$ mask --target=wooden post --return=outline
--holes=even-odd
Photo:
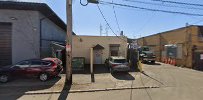
[[[90,51],[90,66],[91,78],[91,82],[95,82],[93,70],[93,48],[91,48]]]
[[[66,80],[67,84],[72,84],[72,0],[66,0],[66,5],[67,21],[67,29],[66,44]]]

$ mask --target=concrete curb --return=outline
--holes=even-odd
[[[82,90],[71,90],[67,92],[69,93],[78,93],[91,92],[95,92],[110,91],[121,90],[136,89],[148,89],[157,88],[161,88],[157,86],[152,86],[150,87],[131,87],[133,88],[129,87],[116,88],[112,88],[100,89],[96,89]],[[52,91],[38,92],[26,92],[25,95],[29,95],[42,94],[59,94],[65,90],[61,91]]]

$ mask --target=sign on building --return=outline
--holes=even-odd
[[[134,41],[130,44],[130,48],[133,49],[138,49],[139,47],[138,43],[136,42],[138,41]]]

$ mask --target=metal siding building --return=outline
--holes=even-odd
[[[36,3],[18,2],[4,1],[0,1],[0,66],[8,65],[9,64],[13,64],[22,60],[35,58],[46,57],[51,56],[51,47],[50,45],[51,41],[61,42],[65,43],[66,33],[66,24],[53,12],[49,6],[43,3]]]

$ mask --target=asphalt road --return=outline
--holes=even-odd
[[[142,77],[139,80],[141,79],[142,85],[154,84],[159,86],[159,88],[140,89],[136,89],[130,90],[132,89],[122,90],[102,91],[98,92],[94,92],[72,93],[68,93],[65,91],[61,93],[53,94],[49,94],[27,95],[23,95],[17,98],[20,100],[73,100],[139,100],[191,100],[202,100],[203,96],[203,72],[199,71],[191,70],[191,69],[175,67],[170,65],[162,64],[157,64],[153,65],[144,65],[143,71],[144,70],[146,75],[142,74],[141,76],[138,73],[134,80],[126,80],[134,83],[132,84],[136,86],[135,82],[136,84],[138,78],[137,77]],[[13,98],[11,97],[15,96],[15,94],[9,95],[9,93],[6,95],[1,95],[0,93],[0,99],[4,100],[8,99],[12,100]],[[133,75],[135,74],[133,73],[129,73]]]

